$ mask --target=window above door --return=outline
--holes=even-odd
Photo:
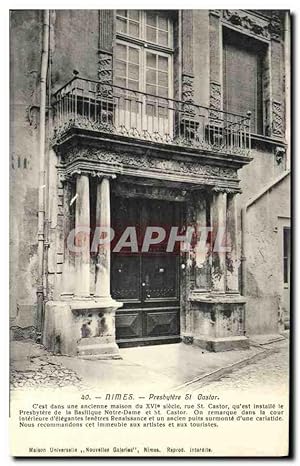
[[[173,72],[173,26],[172,22],[165,12],[130,10],[117,10],[116,15],[116,36],[114,58],[114,84],[123,88],[129,89],[133,91],[139,91],[150,95],[168,99],[173,98],[173,84],[172,80]],[[147,103],[147,112],[151,111],[149,105]],[[168,106],[167,101],[161,106]]]
[[[150,44],[169,49],[173,49],[173,23],[166,13],[149,10],[144,11],[138,10],[116,10],[116,31],[118,35],[122,35],[125,38],[142,41],[144,43]]]

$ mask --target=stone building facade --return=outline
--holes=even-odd
[[[119,358],[119,346],[171,343],[181,341],[215,351],[247,347],[249,334],[279,333],[289,320],[290,209],[289,205],[290,141],[289,127],[290,77],[289,12],[261,10],[146,10],[24,10],[11,12],[11,311],[12,338],[36,338],[52,351],[89,358]],[[91,247],[99,226],[115,232],[112,241],[97,241],[93,252]],[[146,230],[151,226],[150,249],[143,250]],[[226,240],[226,251],[222,242],[215,247],[220,230]],[[174,248],[169,250],[171,230],[175,233]],[[73,231],[75,238],[74,249],[68,246]],[[188,238],[189,225],[192,233],[188,247],[183,239]],[[203,239],[202,226],[210,233]]]

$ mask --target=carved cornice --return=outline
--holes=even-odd
[[[144,155],[134,156],[128,153],[120,153],[109,151],[101,150],[91,147],[83,147],[79,149],[75,148],[67,154],[67,159],[69,163],[76,159],[86,158],[86,159],[108,163],[111,165],[128,165],[140,168],[152,168],[160,170],[162,172],[163,170],[171,172],[191,173],[195,173],[210,176],[221,176],[225,178],[237,179],[237,174],[234,169],[226,167],[213,166],[206,164],[163,159],[154,157],[147,154]]]
[[[222,10],[222,21],[231,25],[245,33],[247,33],[262,39],[269,40],[273,39],[278,40],[280,39],[281,29],[280,18],[274,13],[270,19],[260,17],[254,14],[249,13],[242,10]]]
[[[279,40],[280,40],[281,32],[281,24],[279,16],[275,14],[273,14],[270,21],[268,26],[269,28],[270,34],[272,39]]]

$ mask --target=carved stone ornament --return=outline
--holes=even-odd
[[[99,95],[111,97],[113,93],[113,90],[111,86],[113,82],[113,61],[112,54],[103,51],[99,51],[99,65],[98,72],[99,84]]]
[[[273,101],[272,104],[272,135],[274,136],[278,136],[282,137],[284,133],[283,111],[283,110],[281,102]]]
[[[274,152],[276,161],[278,165],[280,165],[284,159],[286,152],[286,151],[285,147],[279,146],[277,146]]]
[[[257,16],[248,14],[242,10],[223,10],[223,21],[228,22],[242,31],[246,32],[259,37],[269,40],[271,39],[270,24],[267,19],[257,17]]]
[[[191,76],[187,75],[183,75],[182,78],[182,100],[185,102],[193,102],[194,94],[194,78]]]
[[[109,52],[100,51],[99,54],[99,66],[98,73],[99,81],[102,83],[107,83],[112,84],[112,68],[113,70],[112,61],[112,56]]]
[[[270,32],[271,38],[276,40],[280,40],[281,32],[281,24],[279,16],[275,14],[273,14],[269,23],[268,27]]]
[[[153,179],[167,182],[186,183],[193,189],[197,187],[210,188],[217,186],[221,188],[228,188],[235,192],[240,192],[239,181],[236,167],[221,166],[211,165],[203,160],[203,163],[188,161],[181,161],[170,159],[164,159],[148,153],[143,154],[118,153],[94,147],[70,147],[66,155],[64,165],[62,169],[65,175],[66,181],[73,181],[79,169],[82,174],[102,177],[111,176],[133,176],[139,179]]]
[[[215,110],[221,110],[221,86],[219,83],[215,82],[211,81],[213,82],[210,82],[210,109]],[[218,112],[211,111],[209,115],[213,118],[218,118],[219,116]]]
[[[236,190],[229,187],[224,187],[216,186],[212,188],[212,192],[217,193],[221,193],[232,194],[236,193]]]
[[[215,82],[211,82],[210,85],[210,107],[214,109],[219,110],[221,109],[221,86],[220,84]]]
[[[69,151],[66,158],[66,162],[68,165],[77,160],[87,159],[87,161],[100,162],[110,166],[122,168],[125,166],[138,169],[153,170],[157,171],[161,174],[165,172],[170,173],[177,173],[191,175],[203,175],[209,177],[220,177],[225,179],[238,181],[237,173],[235,169],[227,167],[213,166],[206,164],[165,159],[154,157],[147,154],[135,156],[128,153],[119,153],[101,150],[91,147],[82,147],[80,148],[74,148]]]

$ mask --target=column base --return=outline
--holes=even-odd
[[[192,331],[193,337],[193,344],[202,348],[208,351],[217,352],[249,348],[249,341],[245,334],[245,298],[236,293],[219,293],[213,292],[204,294],[194,291],[190,296],[193,327]]]
[[[105,338],[93,337],[95,338],[86,338],[81,340],[77,347],[78,352],[78,356],[82,359],[96,360],[100,359],[101,360],[122,359],[120,355],[119,348],[115,342],[111,341],[105,341]]]
[[[198,336],[193,338],[193,344],[207,351],[214,352],[221,352],[233,350],[242,350],[249,349],[249,338],[242,336],[222,337],[216,338],[212,338],[203,336]]]
[[[82,299],[76,298],[66,300],[47,302],[45,308],[45,319],[43,337],[43,343],[46,348],[56,354],[92,359],[120,359],[119,349],[115,340],[115,310],[123,305],[110,297],[106,297],[101,299],[91,298]]]

